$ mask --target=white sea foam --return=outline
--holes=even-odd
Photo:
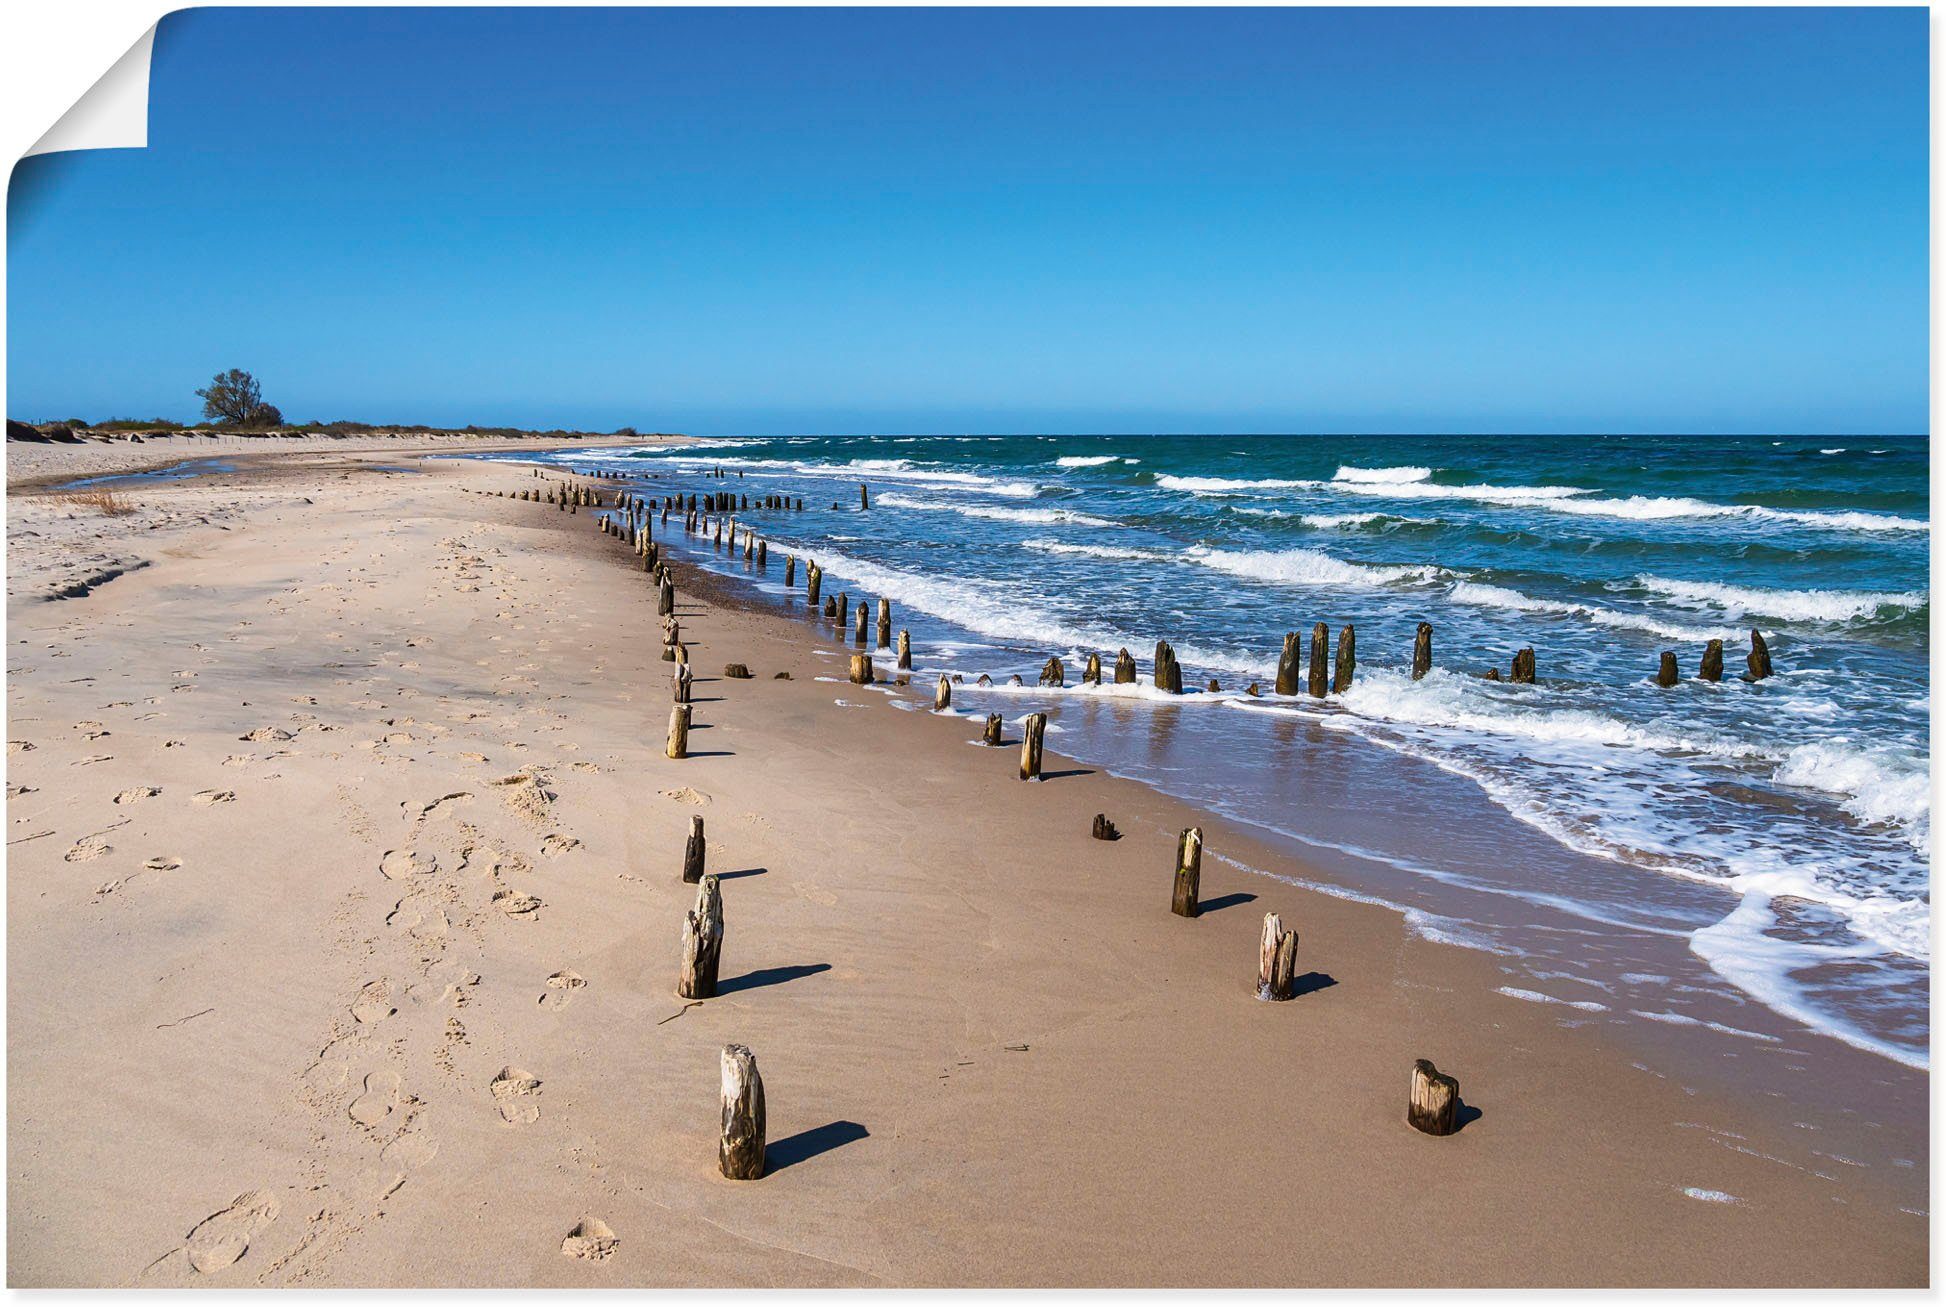
[[[1156,484],[1162,488],[1200,494],[1219,494],[1227,492],[1266,489],[1314,488],[1323,484],[1315,481],[1284,479],[1257,479],[1253,480],[1161,474],[1156,477]]]
[[[1495,991],[1499,994],[1529,1002],[1560,1005],[1587,1012],[1605,1012],[1609,1010],[1607,1006],[1598,1002],[1565,1000],[1535,991],[1506,986],[1502,986]]]
[[[1448,590],[1448,597],[1456,602],[1477,606],[1582,618],[1599,625],[1620,629],[1638,630],[1670,639],[1704,641],[1713,638],[1735,639],[1737,632],[1730,628],[1708,628],[1666,622],[1645,614],[1620,611],[1580,602],[1541,599],[1507,588],[1475,581],[1458,581]]]
[[[1201,565],[1247,579],[1299,585],[1340,585],[1370,587],[1409,581],[1427,581],[1444,575],[1443,569],[1429,565],[1386,565],[1354,563],[1310,549],[1226,551],[1199,545],[1184,551],[1183,557]]]
[[[1042,538],[1034,538],[1022,542],[1024,547],[1047,553],[1098,558],[1105,560],[1163,562],[1170,561],[1171,556],[1160,551],[1135,547],[1074,543]]]
[[[1772,778],[1778,783],[1809,788],[1843,797],[1842,808],[1860,821],[1895,824],[1920,851],[1930,853],[1930,776],[1928,760],[1886,747],[1860,747],[1841,737],[1793,747]]]
[[[1682,1192],[1688,1197],[1701,1201],[1720,1204],[1735,1204],[1742,1201],[1735,1196],[1722,1191],[1692,1186],[1684,1188]]]
[[[1709,582],[1689,582],[1643,574],[1634,578],[1640,586],[1685,606],[1715,608],[1733,616],[1764,616],[1795,622],[1840,622],[1860,617],[1881,615],[1885,609],[1915,609],[1929,600],[1926,591],[1878,592],[1817,589],[1793,590],[1748,587]]]
[[[1106,465],[1122,460],[1120,455],[1093,455],[1091,456],[1066,456],[1055,458],[1054,465],[1065,468],[1086,468]],[[1133,462],[1140,460],[1127,460]]]
[[[1345,514],[1303,514],[1298,518],[1303,525],[1319,529],[1335,529],[1356,528],[1385,522],[1422,523],[1428,520],[1380,512]]]
[[[1042,525],[1053,524],[1070,524],[1097,527],[1111,527],[1118,525],[1111,520],[1065,508],[1053,507],[1020,508],[918,499],[889,490],[877,496],[877,503],[883,506],[932,511],[948,511],[972,518]]]
[[[1432,474],[1432,469],[1424,466],[1405,466],[1374,468],[1363,468],[1341,465],[1334,474],[1334,481],[1382,484],[1393,484],[1426,481]]]

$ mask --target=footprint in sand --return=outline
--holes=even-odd
[[[98,835],[90,835],[76,842],[64,855],[64,861],[71,862],[89,861],[102,856],[112,851],[112,846],[108,844]]]
[[[293,738],[290,732],[265,725],[237,738],[245,742],[264,742],[289,740]]]
[[[347,1110],[352,1119],[367,1127],[374,1126],[390,1115],[397,1105],[401,1080],[397,1073],[387,1070],[369,1073],[363,1080],[363,1092],[351,1102]]]
[[[531,1123],[539,1118],[539,1106],[530,1101],[538,1092],[542,1081],[512,1064],[503,1068],[490,1084],[490,1089],[503,1121],[515,1125]]]
[[[144,1272],[145,1276],[164,1271],[181,1272],[185,1270],[202,1275],[212,1274],[233,1265],[247,1253],[252,1238],[278,1218],[280,1208],[276,1198],[260,1191],[250,1191],[237,1196],[228,1207],[207,1217],[190,1231],[183,1247],[173,1250],[156,1261]]]
[[[415,806],[419,809],[416,815],[419,820],[434,819],[450,815],[455,808],[472,802],[473,796],[467,792],[453,792],[431,802],[423,805],[415,805],[410,801],[403,802],[400,807],[409,814]]]
[[[355,1020],[361,1024],[370,1025],[380,1022],[395,1014],[397,1010],[389,1000],[390,989],[386,982],[381,980],[367,983],[361,990],[359,997],[349,1009]]]
[[[412,1130],[401,1135],[385,1146],[380,1159],[387,1165],[401,1169],[415,1169],[429,1163],[437,1153],[438,1144],[421,1130]]]
[[[32,743],[24,740],[8,740],[7,745],[7,751],[9,755],[25,752],[32,751],[37,747]]]
[[[7,798],[11,798],[38,792],[38,788],[19,784],[10,784],[7,788]]]
[[[143,865],[146,870],[159,872],[177,870],[183,865],[180,857],[158,855],[148,858]]]
[[[542,839],[541,852],[545,855],[553,857],[561,856],[581,847],[583,843],[577,839],[556,834],[551,834]]]
[[[618,1249],[620,1240],[606,1224],[597,1218],[585,1218],[568,1233],[562,1242],[561,1250],[564,1255],[586,1260],[604,1261]]]
[[[381,859],[380,871],[385,878],[396,881],[415,876],[432,874],[437,868],[436,858],[431,854],[404,849],[387,851]]]
[[[681,788],[662,791],[663,796],[680,803],[697,806],[707,805],[711,801],[709,796],[699,792],[687,786]]]
[[[115,796],[113,802],[119,805],[132,804],[157,795],[161,792],[159,787],[151,786],[139,786],[122,791]]]
[[[228,790],[216,790],[212,789],[198,792],[192,796],[192,802],[202,806],[209,806],[222,803],[234,802],[236,798],[235,792]]]
[[[586,986],[586,980],[574,971],[565,969],[552,974],[546,979],[547,990],[540,995],[538,1001],[542,1006],[552,1009],[564,1008],[572,999],[573,991]]]
[[[508,889],[504,889],[495,893],[491,899],[491,903],[498,907],[512,919],[523,921],[533,920],[535,915],[543,905],[542,901],[534,896]]]

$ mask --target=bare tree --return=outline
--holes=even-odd
[[[203,418],[239,427],[266,427],[282,424],[282,414],[276,407],[263,402],[260,383],[249,372],[234,368],[214,376],[210,387],[194,392],[204,400]]]

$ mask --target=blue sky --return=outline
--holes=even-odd
[[[9,193],[8,414],[18,417],[197,416],[193,390],[221,367],[251,368],[288,416],[705,432],[1118,431],[1926,431],[1928,422],[1927,16],[1925,10],[211,10],[172,15],[156,40],[149,148],[40,157],[16,168]]]

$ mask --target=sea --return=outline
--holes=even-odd
[[[804,559],[824,569],[824,594],[889,600],[914,649],[912,686],[887,690],[901,707],[927,712],[938,673],[962,676],[952,700],[970,742],[986,712],[1049,713],[1048,748],[1222,813],[1320,869],[1312,888],[1392,906],[1418,934],[1499,957],[1507,1000],[1559,1004],[1564,1020],[1656,1022],[1804,1052],[1826,1037],[1913,1067],[1927,1066],[1930,911],[1929,496],[1924,436],[973,435],[726,437],[696,444],[521,454],[519,460],[631,476],[644,495],[721,490],[802,498],[805,511],[737,513],[769,543],[765,571],[671,525],[657,533],[675,557],[746,579],[752,599],[803,616]],[[1315,622],[1356,628],[1357,667],[1350,689],[1321,699],[1273,693],[1285,633],[1308,645]],[[1139,662],[1138,685],[1080,685],[1084,658],[1127,648]],[[1167,639],[1184,669],[1179,698],[1149,684],[1155,642]],[[1776,675],[1744,680],[1752,629],[1767,641]],[[1433,626],[1433,672],[1409,675],[1418,623]],[[1725,642],[1722,680],[1697,676],[1709,639]],[[1065,688],[1035,685],[1050,655],[1066,661]],[[1533,649],[1535,683],[1509,681],[1512,657]],[[1676,654],[1680,683],[1655,683],[1662,651]],[[781,584],[785,555],[799,558],[794,591]]]

